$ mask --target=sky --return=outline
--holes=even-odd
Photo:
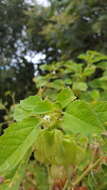
[[[48,6],[49,4],[48,0],[33,0],[33,2],[37,2],[39,4],[44,6]],[[26,2],[31,3],[32,0],[26,0]]]
[[[37,0],[38,3],[44,5],[44,6],[48,6],[48,4],[49,4],[47,0]]]

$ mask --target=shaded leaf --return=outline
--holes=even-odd
[[[0,138],[0,175],[12,170],[18,165],[25,155],[29,149],[34,143],[36,139],[39,132],[39,130],[38,126],[40,122],[38,119],[34,118],[30,118],[25,120],[24,120],[18,123],[16,123],[12,124]]]

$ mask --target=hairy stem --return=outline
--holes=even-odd
[[[67,190],[69,182],[69,180],[67,179],[64,186],[62,190]]]
[[[79,184],[84,177],[87,176],[88,173],[100,163],[103,158],[98,159],[95,163],[89,165],[89,167],[84,171],[82,175],[77,178],[72,184],[73,188],[74,187]]]

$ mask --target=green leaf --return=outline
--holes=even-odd
[[[96,67],[93,65],[89,66],[91,67],[87,67],[84,69],[83,76],[86,76],[87,77],[91,75],[95,72]]]
[[[76,99],[76,97],[70,88],[66,88],[64,89],[58,94],[57,98],[57,102],[60,103],[60,104],[62,108],[66,107],[69,103]]]
[[[91,92],[90,90],[90,95],[93,100],[96,101],[100,99],[100,92],[97,90],[92,90]]]
[[[99,102],[94,102],[96,103],[92,104],[92,108],[97,115],[99,119],[100,118],[102,122],[107,122],[107,101],[97,101]]]
[[[79,132],[82,135],[91,135],[91,136],[95,134],[100,134],[103,130],[103,125],[101,121],[94,111],[91,108],[89,104],[84,101],[73,101],[68,107],[65,113],[64,112],[64,116],[60,126],[64,129],[65,132],[70,133],[78,134]]]
[[[87,89],[88,88],[86,83],[84,82],[74,82],[73,84],[73,88],[72,86],[73,90],[86,91]]]
[[[41,96],[31,96],[25,99],[26,100],[21,100],[20,103],[21,107],[24,109],[28,111],[33,109],[33,107],[34,109],[36,105],[42,102],[41,98],[39,97]]]
[[[16,170],[14,175],[11,180],[11,181],[8,186],[7,190],[18,190],[21,183],[23,179],[25,174],[25,170],[27,166],[30,154],[31,154],[31,151],[28,151],[28,152],[24,157],[20,164]]]
[[[82,71],[83,64],[76,64],[78,63],[71,61],[67,61],[69,62],[65,62],[65,66],[69,69],[69,72],[81,73]]]
[[[40,121],[38,119],[34,118],[30,118],[17,123],[12,124],[0,138],[0,175],[4,174],[8,171],[10,171],[14,169],[20,162],[23,158],[27,152],[32,146],[36,140],[37,137],[40,129],[39,130],[38,126],[40,123]]]
[[[72,84],[72,80],[68,78],[69,79],[65,79],[64,81],[66,85],[71,85]]]
[[[7,190],[18,190],[21,183],[25,175],[25,169],[27,168],[29,157],[31,154],[31,150],[29,150],[26,155],[25,155],[23,159],[20,163],[18,167],[17,167],[13,170],[12,170],[8,176],[7,172],[6,175],[4,182],[1,184],[0,185],[0,189]]]
[[[42,76],[39,76],[33,79],[33,80],[36,84],[37,88],[40,88],[46,86],[48,84],[48,80],[46,80],[46,78]]]
[[[82,157],[84,153],[83,149],[78,146],[74,139],[65,136],[62,141],[62,144],[60,150],[58,160],[59,158],[59,163],[62,165],[66,166],[66,167],[72,164],[73,165],[77,164],[79,160],[80,162],[82,159]],[[78,155],[81,151],[81,156],[78,157]]]
[[[107,90],[107,76],[103,76],[103,77],[97,79],[93,79],[95,80],[89,82],[90,87],[95,88],[93,89],[98,88],[102,89]]]
[[[78,58],[84,60],[86,60],[84,61],[88,64],[90,64],[101,61],[102,60],[106,60],[107,58],[107,56],[103,55],[103,54],[96,51],[90,50],[86,52],[87,53],[81,54],[79,55]]]
[[[36,106],[34,110],[33,110],[35,114],[43,114],[47,113],[52,112],[56,109],[56,106],[49,101],[47,100],[44,101]]]
[[[102,97],[99,91],[97,90],[90,90],[92,91],[87,91],[87,93],[85,92],[81,93],[80,98],[81,99],[85,100],[89,102],[92,101],[90,102],[94,101],[97,101],[101,99],[99,98],[103,98]]]
[[[52,130],[46,129],[44,131],[43,129],[38,137],[35,145],[36,149],[35,155],[36,159],[43,163],[54,164],[58,164],[58,161],[57,156],[59,151],[60,151],[62,139],[63,135],[61,131],[56,129]]]
[[[49,83],[48,87],[57,89],[58,90],[62,89],[64,87],[64,83],[63,80],[60,79],[58,80],[59,79],[55,80],[54,81]]]
[[[107,61],[103,61],[99,63],[98,62],[97,67],[98,67],[104,70],[104,71],[107,70]],[[106,59],[107,59],[107,58],[106,57]]]
[[[22,120],[31,116],[33,114],[31,112],[23,109],[20,104],[19,104],[15,106],[15,109],[13,115],[14,120],[18,121],[22,121]]]
[[[48,164],[57,165],[61,165],[68,166],[72,164],[73,165],[79,161],[79,162],[83,159],[84,155],[84,149],[80,147],[77,143],[72,137],[67,135],[67,136],[62,133],[61,131],[56,129],[52,130],[47,129],[42,131],[38,137],[37,142],[36,140],[35,155],[36,159],[43,163]],[[81,155],[78,159],[78,155],[80,151],[81,153]]]
[[[55,102],[57,95],[57,90],[55,89],[49,88],[47,89],[46,89],[44,93],[44,97],[49,97],[50,100],[54,100]]]
[[[21,101],[19,105],[16,105],[15,110],[13,115],[15,120],[18,121],[22,121],[22,120],[31,116],[34,116],[39,114],[43,114],[47,113],[52,112],[56,109],[55,105],[48,100],[39,100],[41,99],[37,96],[32,96],[26,99]]]

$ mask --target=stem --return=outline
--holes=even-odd
[[[52,190],[52,180],[51,182],[52,178],[51,180],[50,168],[48,164],[47,166],[48,178],[48,180],[49,190]]]
[[[68,169],[65,169],[67,173],[67,178],[64,186],[62,190],[70,190],[71,189],[70,185],[71,187],[71,168],[66,168]]]
[[[90,164],[88,168],[85,170],[81,176],[76,179],[78,180],[75,180],[72,184],[74,187],[81,182],[82,179],[94,168],[98,165],[103,158],[101,158],[97,160],[94,164]]]
[[[69,180],[67,179],[64,186],[62,190],[66,190],[68,186],[69,182]]]
[[[37,186],[37,185],[34,180],[30,178],[31,179],[27,178],[28,183],[29,183],[35,187]]]
[[[15,100],[15,96],[14,92],[11,96],[13,103],[14,106],[16,104]]]

